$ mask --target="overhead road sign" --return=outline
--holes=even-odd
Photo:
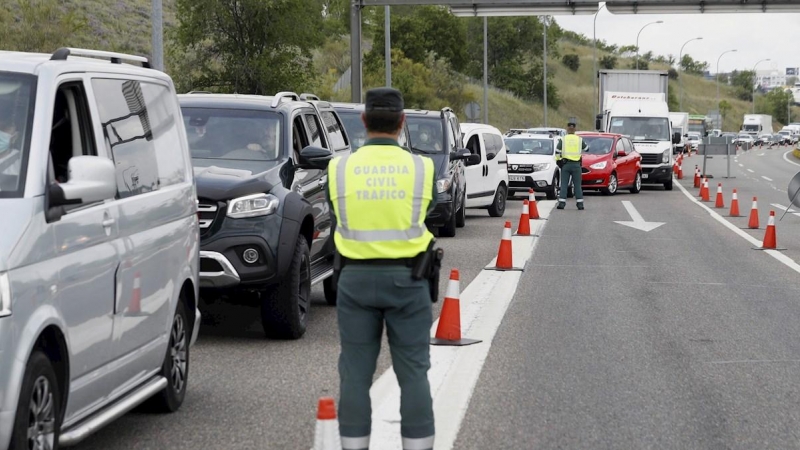
[[[501,16],[530,16],[553,15],[592,15],[598,11],[599,5],[598,0],[573,0],[569,1],[561,0],[471,0],[464,1],[456,0],[446,0],[452,14],[459,17]]]
[[[605,3],[608,11],[614,14],[671,14],[710,13],[755,13],[759,12],[774,13],[800,12],[800,3],[796,0],[612,0]]]

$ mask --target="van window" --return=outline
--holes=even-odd
[[[55,95],[49,147],[48,175],[49,181],[62,183],[67,182],[69,173],[68,164],[70,159],[75,156],[88,155],[96,155],[96,146],[85,91],[81,80],[60,85]]]
[[[0,71],[0,198],[17,197],[23,197],[25,178],[32,130],[36,92],[36,76]]]
[[[160,183],[160,176],[158,166],[157,148],[162,151],[173,151],[164,149],[163,144],[156,146],[155,140],[163,137],[165,124],[159,121],[159,116],[151,116],[144,90],[148,90],[151,99],[156,97],[150,84],[134,80],[104,79],[93,79],[92,84],[103,131],[105,143],[112,157],[116,167],[118,198],[125,198],[158,190]],[[182,180],[183,170],[178,176]],[[173,119],[172,130],[175,125]]]
[[[304,126],[303,125],[303,121],[301,116],[297,116],[293,121],[292,132],[292,143],[293,154],[295,161],[299,161],[299,155],[301,150],[309,145],[308,139],[306,135]]]
[[[480,139],[478,134],[474,134],[476,135],[471,136],[466,146],[472,155],[477,155],[482,159],[481,144]],[[484,137],[486,136],[488,135],[484,135]],[[487,144],[488,147],[488,141]]]
[[[347,146],[347,139],[343,130],[343,127],[337,116],[333,113],[329,111],[322,111],[321,115],[325,128],[330,139],[331,148],[335,151],[345,149]]]

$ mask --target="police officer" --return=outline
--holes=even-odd
[[[425,224],[426,215],[433,208],[436,198],[433,163],[431,159],[412,154],[399,146],[397,140],[405,120],[403,98],[399,91],[389,88],[378,88],[367,92],[362,120],[367,130],[367,140],[357,153],[332,159],[328,170],[329,182],[328,193],[335,216],[334,240],[341,261],[337,287],[337,308],[341,347],[339,362],[340,385],[339,426],[343,450],[368,449],[371,429],[370,391],[385,323],[394,368],[401,391],[401,435],[404,449],[433,449],[434,421],[429,383],[427,373],[430,367],[429,334],[432,323],[431,297],[428,280],[412,278],[412,267],[427,250],[433,239]]]
[[[581,138],[575,134],[576,126],[576,120],[570,117],[567,127],[567,135],[557,144],[556,159],[561,169],[561,185],[558,202],[557,209],[564,209],[566,205],[566,201],[571,177],[578,209],[583,211],[584,207],[584,202],[582,188],[582,153],[588,150],[587,143]]]

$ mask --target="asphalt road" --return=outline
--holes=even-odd
[[[326,305],[320,285],[313,289],[312,307],[307,331],[302,339],[295,341],[277,341],[264,339],[259,320],[259,310],[246,299],[222,300],[200,305],[206,316],[196,345],[191,348],[189,386],[184,404],[176,414],[156,415],[135,411],[124,416],[77,446],[77,450],[148,449],[307,449],[312,447],[318,397],[328,395],[338,398],[338,379],[337,364],[339,347],[335,308]],[[511,220],[515,229],[521,212],[521,198],[510,201],[504,218],[491,218],[485,210],[468,210],[467,227],[458,229],[456,238],[438,238],[437,242],[445,251],[440,292],[444,294],[450,268],[459,268],[462,286],[466,286],[497,253],[505,219]],[[375,377],[391,366],[385,341]],[[441,302],[434,305],[434,317],[438,317]]]

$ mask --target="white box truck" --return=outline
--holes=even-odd
[[[642,182],[650,184],[663,184],[666,190],[672,190],[673,186],[672,154],[673,144],[680,142],[681,137],[672,132],[667,101],[668,95],[668,73],[663,71],[606,70],[599,72],[600,100],[600,112],[596,120],[596,128],[600,131],[625,135],[631,139],[637,152],[642,156]]]
[[[686,147],[689,119],[689,114],[685,112],[671,112],[669,116],[672,127],[672,132],[680,134],[681,138],[680,142],[673,145],[673,154],[682,153]]]
[[[751,135],[755,138],[763,134],[773,134],[774,132],[771,115],[756,114],[744,114],[743,123],[740,131]]]

